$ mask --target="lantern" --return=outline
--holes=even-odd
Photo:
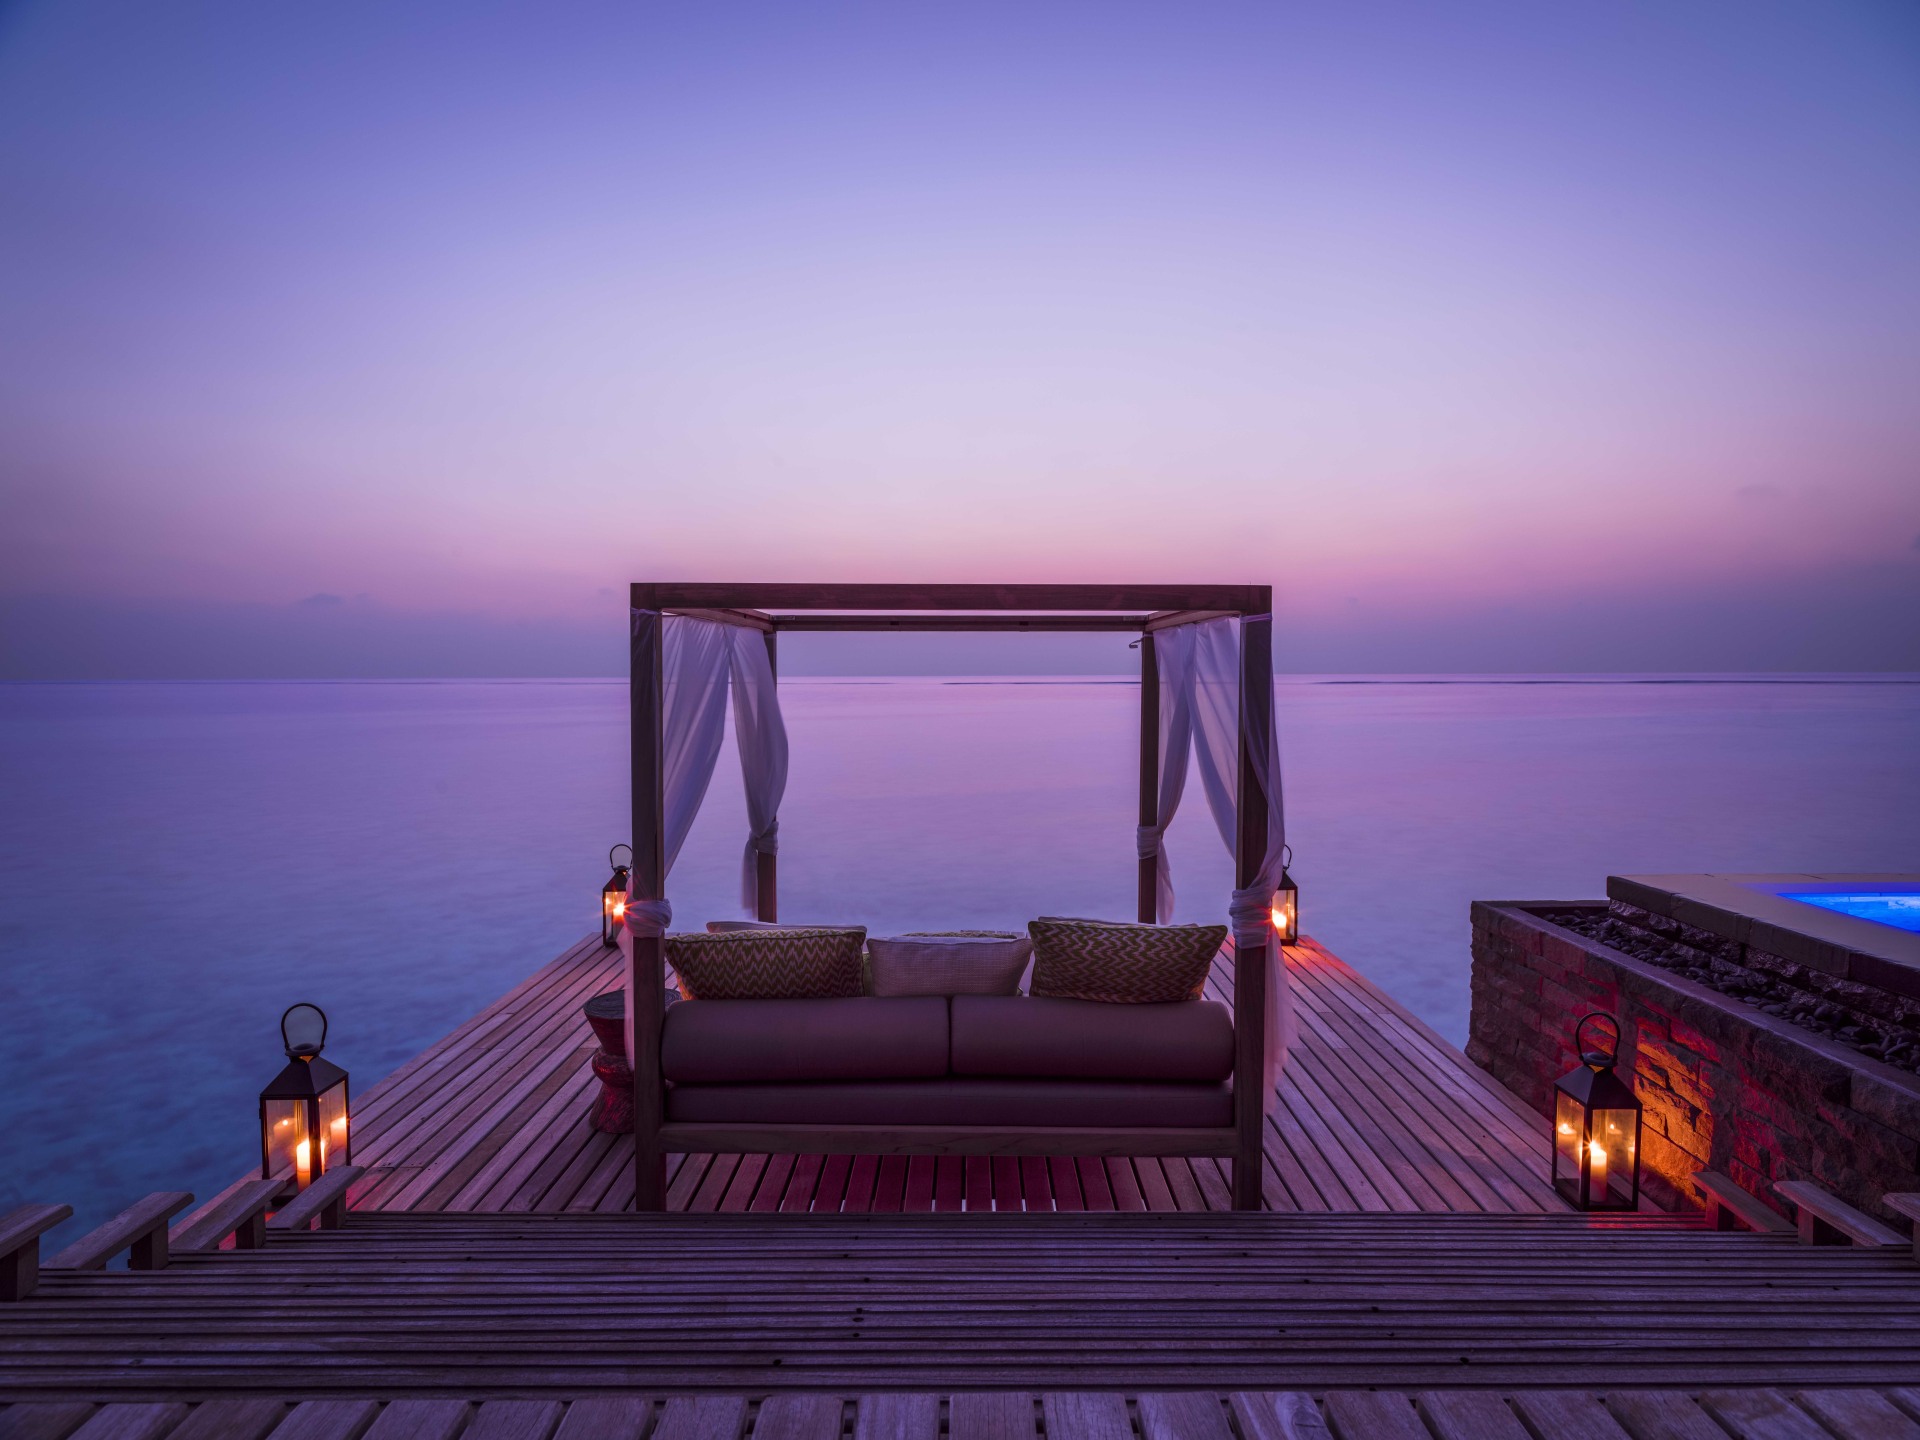
[[[627,849],[630,863],[632,856],[631,847],[620,843],[609,851],[609,862],[613,867],[611,877],[601,892],[602,912],[602,943],[605,948],[614,948],[618,946],[631,886],[631,864],[621,864],[614,858],[620,850]]]
[[[327,1034],[327,1018],[316,1005],[295,1004],[282,1015],[281,1028],[288,1065],[260,1095],[262,1179],[284,1174],[302,1189],[333,1165],[348,1163],[350,1151],[348,1074],[320,1056]]]
[[[1291,858],[1290,847],[1283,847],[1283,867],[1271,907],[1271,918],[1281,944],[1295,944],[1298,940],[1298,890],[1287,871]]]
[[[1639,1153],[1642,1107],[1627,1084],[1614,1073],[1620,1034],[1617,1020],[1599,1011],[1586,1016],[1575,1030],[1575,1048],[1582,1062],[1556,1083],[1555,1144],[1552,1179],[1556,1189],[1580,1210],[1637,1210],[1639,1197]],[[1585,1028],[1598,1019],[1613,1027],[1612,1042],[1606,1051],[1584,1049],[1582,1038]]]

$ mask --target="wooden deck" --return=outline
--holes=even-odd
[[[1281,1104],[1268,1123],[1263,1191],[1267,1209],[1298,1212],[1393,1211],[1538,1212],[1565,1208],[1547,1183],[1547,1124],[1350,967],[1309,940],[1288,950],[1303,1036],[1281,1081]],[[354,1159],[370,1171],[353,1196],[356,1209],[549,1213],[632,1209],[632,1142],[592,1131],[586,1120],[596,1085],[586,1065],[594,1043],[579,1009],[587,998],[625,983],[619,956],[590,939],[577,945],[355,1102]],[[701,1155],[670,1158],[669,1210],[745,1212],[1219,1210],[1230,1208],[1226,1160]],[[1210,988],[1230,1001],[1231,964],[1222,962]]]
[[[1920,1390],[1763,1390],[1699,1393],[1641,1391],[1520,1393],[1430,1392],[1416,1395],[1340,1392],[1321,1399],[1290,1392],[991,1393],[834,1395],[783,1393],[755,1401],[736,1396],[625,1397],[574,1401],[415,1399],[381,1402],[368,1398],[295,1402],[277,1397],[198,1404],[64,1403],[0,1407],[0,1440],[589,1440],[941,1440],[1134,1440],[1536,1440],[1910,1440],[1920,1433]]]
[[[1920,1271],[1903,1248],[1805,1246],[1782,1234],[1720,1233],[1685,1215],[1584,1216],[1563,1209],[1545,1184],[1546,1126],[1348,967],[1310,943],[1291,953],[1303,1029],[1267,1136],[1266,1213],[1226,1213],[1226,1176],[1216,1161],[880,1160],[835,1157],[695,1156],[676,1163],[672,1214],[630,1215],[631,1143],[591,1131],[584,1000],[619,982],[617,957],[583,942],[363,1097],[354,1159],[369,1166],[344,1229],[274,1229],[263,1249],[181,1253],[162,1271],[46,1269],[34,1294],[0,1308],[0,1440],[882,1440],[1123,1440],[1324,1440],[1920,1440]]]
[[[185,1254],[160,1272],[47,1272],[31,1299],[0,1307],[0,1399],[188,1400],[213,1396],[539,1398],[803,1389],[844,1396],[881,1391],[1257,1390],[1608,1389],[1920,1385],[1920,1273],[1904,1250],[1806,1246],[1787,1236],[1713,1232],[1682,1216],[1358,1214],[647,1216],[360,1213],[339,1231],[275,1232],[266,1249]]]

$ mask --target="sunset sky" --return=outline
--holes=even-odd
[[[1416,3],[519,4],[11,0],[0,17],[0,676],[594,674],[623,668],[623,582],[642,578],[1272,581],[1282,670],[1920,669],[1920,11],[1907,0]],[[1106,667],[1069,646],[996,660],[960,646],[939,661],[988,669]],[[828,669],[897,659],[857,647],[813,657]]]

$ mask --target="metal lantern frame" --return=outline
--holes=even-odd
[[[1589,1012],[1575,1028],[1574,1045],[1581,1062],[1556,1082],[1552,1182],[1557,1192],[1581,1211],[1636,1211],[1639,1207],[1643,1107],[1628,1084],[1616,1073],[1621,1028],[1616,1018],[1604,1012]],[[1582,1038],[1588,1026],[1598,1019],[1612,1027],[1612,1044],[1607,1051],[1585,1048]],[[1626,1177],[1624,1192],[1613,1187],[1617,1176]],[[1618,1153],[1624,1145],[1629,1163],[1622,1165]]]
[[[626,905],[630,896],[632,847],[623,843],[610,848],[608,858],[613,874],[601,892],[601,942],[604,948],[617,948],[624,921]],[[620,850],[628,851],[628,864],[621,864],[615,858]]]
[[[1283,846],[1282,875],[1277,883],[1271,913],[1278,940],[1283,945],[1297,944],[1299,935],[1299,901],[1298,888],[1288,872],[1293,858],[1290,846]]]
[[[280,1022],[288,1064],[259,1095],[263,1179],[285,1173],[296,1184],[308,1184],[336,1164],[350,1163],[351,1131],[350,1083],[347,1071],[320,1056],[328,1028],[324,1011],[305,1002],[288,1007]],[[302,1010],[312,1010],[320,1019],[319,1041],[295,1041],[289,1033],[288,1022]],[[301,1179],[300,1146],[306,1146],[305,1179]]]

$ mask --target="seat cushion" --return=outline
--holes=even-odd
[[[957,1076],[1202,1082],[1226,1080],[1233,1072],[1235,1034],[1230,1010],[1216,1001],[1123,1005],[1068,999],[961,995],[951,1001],[951,1070]]]
[[[870,937],[868,947],[871,993],[876,996],[959,995],[1014,996],[1033,952],[1032,940],[1023,937],[949,936]]]
[[[863,995],[864,928],[780,927],[715,933],[670,934],[665,940],[666,957],[678,978],[682,995],[691,1000],[749,1000],[851,998]]]
[[[1038,996],[1127,1004],[1171,1002],[1201,996],[1212,960],[1226,940],[1226,926],[1164,926],[1043,917],[1028,925],[1035,947],[1031,994]]]
[[[668,1081],[688,1083],[774,1082],[930,1078],[948,1073],[948,1018],[945,998],[874,999],[864,998],[785,1000],[683,1000],[667,1008],[662,1034],[662,1066]]]
[[[675,1085],[667,1092],[667,1120],[681,1122],[840,1125],[937,1125],[1013,1127],[1050,1126],[1080,1128],[1213,1128],[1232,1124],[1232,1091],[1230,1085],[1058,1080],[1050,1081],[949,1078],[940,1080],[774,1085]]]

